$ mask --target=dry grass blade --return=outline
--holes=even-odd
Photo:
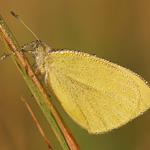
[[[12,55],[12,57],[22,75],[33,94],[36,99],[37,102],[41,108],[47,120],[51,126],[55,133],[63,149],[68,150],[79,150],[79,148],[73,137],[67,127],[60,115],[56,109],[53,103],[50,98],[50,97],[45,89],[41,84],[38,78],[36,77],[34,72],[32,68],[24,54],[20,51],[19,50],[20,48],[18,44],[13,36],[10,31],[3,19],[0,16],[0,37],[9,52],[12,52],[16,54],[14,55]]]

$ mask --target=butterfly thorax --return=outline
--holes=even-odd
[[[43,75],[47,74],[46,73],[47,68],[46,70],[47,67],[46,66],[47,62],[46,64],[48,57],[48,56],[52,50],[52,48],[51,47],[46,45],[47,44],[41,43],[40,43],[36,45],[35,50],[35,62],[37,67],[37,71],[38,71]]]

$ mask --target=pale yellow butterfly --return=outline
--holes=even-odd
[[[145,111],[150,107],[150,89],[149,85],[145,81],[145,80],[135,73],[125,68],[105,60],[89,54],[81,52],[70,50],[54,50],[50,47],[43,43],[38,42],[34,44],[35,46],[35,60],[37,65],[37,69],[44,75],[45,75],[45,79],[49,86],[52,91],[58,99],[64,109],[71,118],[78,124],[82,127],[86,129],[91,133],[103,133],[119,127],[125,124],[141,114]]]
[[[44,42],[37,41],[36,43],[32,43],[31,45],[35,54],[35,60],[37,65],[37,69],[45,76],[45,80],[48,84],[50,88],[55,95],[58,99],[64,109],[72,119],[82,127],[86,129],[91,133],[103,133],[119,127],[125,124],[141,114],[147,110],[150,106],[150,87],[144,79],[135,73],[125,68],[118,65],[97,57],[86,53],[70,50],[55,50],[43,43]],[[18,15],[16,15],[12,12],[13,15],[20,20],[33,35],[38,39],[36,35],[26,26],[22,20],[18,18]]]

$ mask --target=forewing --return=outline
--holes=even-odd
[[[70,116],[73,120],[83,127],[87,129],[90,133],[101,133],[118,127],[126,123],[130,120],[134,118],[150,106],[150,100],[144,100],[144,105],[142,100],[150,97],[150,90],[148,86],[137,76],[128,70],[115,64],[109,62],[104,60],[85,53],[70,51],[65,50],[50,55],[46,57],[51,61],[47,62],[48,77],[47,79],[52,90],[60,102],[64,109]],[[144,88],[143,92],[141,94],[141,88]],[[145,91],[147,94],[142,95]],[[140,108],[139,104],[142,105]]]

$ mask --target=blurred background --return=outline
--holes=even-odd
[[[149,82],[150,82],[150,8],[150,0],[120,0],[81,0],[29,0],[0,0],[0,13],[13,33],[19,44],[23,45],[32,41],[36,40],[30,32],[16,19],[10,14],[12,10],[35,32],[39,39],[57,49],[67,48],[94,54],[100,57],[130,69],[139,74]],[[55,150],[60,150],[62,149],[50,127],[27,86],[20,74],[16,66],[10,57],[5,60],[0,62],[0,149],[5,150],[30,150],[34,149],[39,150],[44,150],[48,149],[37,128],[34,122],[24,104],[21,100],[21,93],[25,96],[49,139],[52,146]],[[55,99],[54,98],[56,104],[80,147],[83,150],[150,150],[150,110],[126,125],[118,129],[108,133],[100,135],[91,135],[72,121],[64,111],[60,108]],[[0,56],[7,52],[1,41],[0,42]]]

